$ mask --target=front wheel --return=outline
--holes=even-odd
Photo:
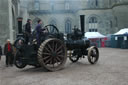
[[[14,63],[16,67],[21,69],[27,66],[27,64],[23,63],[22,58],[20,54],[20,52],[17,52],[16,54]]]
[[[16,67],[21,69],[26,67],[27,64],[25,64],[22,62],[18,60],[17,61],[16,59],[15,64]]]
[[[74,63],[78,61],[79,59],[78,55],[74,55],[76,56],[69,56],[69,59]]]
[[[97,62],[99,58],[99,51],[97,47],[93,46],[89,48],[88,53],[88,61],[92,64],[98,63]]]

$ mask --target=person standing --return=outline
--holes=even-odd
[[[4,53],[6,57],[6,65],[8,68],[8,65],[13,66],[13,58],[14,60],[13,55],[13,47],[9,39],[8,38],[7,42],[4,47]]]
[[[31,26],[32,22],[31,19],[28,19],[26,24],[25,27],[26,40],[26,43],[27,45],[30,40],[31,34]]]
[[[1,61],[2,51],[2,47],[0,45],[0,59]]]
[[[37,20],[38,24],[35,29],[36,31],[37,44],[39,45],[41,43],[40,38],[41,40],[41,36],[42,32],[46,29],[42,29],[41,23],[42,25],[42,20],[38,20],[38,22]]]

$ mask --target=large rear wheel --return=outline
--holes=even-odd
[[[63,68],[65,63],[66,63],[67,57],[67,53],[65,44],[60,40],[59,39],[51,38],[52,39],[48,39],[43,42],[40,46],[39,50],[38,51],[38,58],[40,65],[44,67],[46,69],[50,71],[55,71],[59,70]]]

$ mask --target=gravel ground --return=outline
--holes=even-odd
[[[64,69],[59,71],[53,72],[46,72],[44,69],[40,68],[35,68],[31,66],[27,66],[27,67],[23,69],[19,69],[14,66],[12,67],[5,67],[5,58],[6,57],[2,56],[2,60],[0,62],[0,85],[128,85],[128,50],[117,49],[109,48],[100,48],[100,57],[98,63],[94,65],[90,65],[87,60],[87,58],[83,59],[81,59],[76,63],[70,63],[72,62],[68,60],[66,64]]]

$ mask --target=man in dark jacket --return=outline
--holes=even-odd
[[[1,61],[2,51],[2,47],[0,45],[0,59]]]
[[[31,32],[31,23],[32,23],[31,19],[28,19],[26,24],[25,27],[26,40],[26,43],[27,45],[30,40]]]
[[[42,21],[40,20],[38,20],[38,24],[35,29],[36,29],[36,34],[38,46],[41,42],[40,41],[42,32],[46,29],[42,29],[42,25],[41,27]]]
[[[13,55],[13,48],[12,44],[11,44],[9,39],[8,38],[7,42],[4,47],[4,53],[6,57],[6,64],[7,68],[9,64],[11,67],[13,64],[13,58],[14,60]]]

